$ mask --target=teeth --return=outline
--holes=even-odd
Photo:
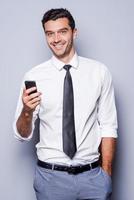
[[[63,47],[63,45],[54,45],[56,46],[54,47],[59,49]]]
[[[56,44],[58,45],[54,45],[57,46],[64,46],[61,44]]]

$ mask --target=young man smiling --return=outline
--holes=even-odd
[[[36,88],[25,89],[23,84],[16,112],[14,126],[16,137],[21,140],[31,140],[34,128],[34,123],[38,115],[40,119],[40,142],[36,145],[38,159],[34,183],[37,200],[109,200],[112,192],[112,184],[111,180],[112,168],[112,163],[114,155],[117,132],[117,124],[116,111],[114,97],[114,93],[111,76],[106,66],[99,62],[78,56],[74,47],[74,40],[77,34],[75,26],[75,22],[69,11],[61,8],[62,9],[52,9],[46,12],[43,17],[42,22],[46,37],[47,43],[53,54],[51,59],[35,67],[25,74],[24,80],[35,80],[37,85],[38,92],[31,94]]]
[[[52,20],[49,21],[45,23],[44,27],[47,41],[48,45],[52,51],[55,56],[63,62],[66,63],[68,63],[73,56],[75,52],[73,44],[73,41],[76,36],[76,32],[77,32],[75,28],[72,29],[69,25],[68,23],[68,19],[64,17],[65,18],[59,18],[59,19],[54,21]]]

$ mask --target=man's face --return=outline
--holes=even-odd
[[[76,29],[72,30],[70,26],[69,27],[68,19],[66,18],[60,18],[56,20],[51,20],[45,23],[45,30],[46,38],[48,45],[52,51],[55,56],[60,59],[64,59],[66,56],[71,55],[69,56],[73,55],[74,51],[73,42],[74,37],[75,39],[76,33]]]

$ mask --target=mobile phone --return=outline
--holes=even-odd
[[[36,84],[36,82],[34,81],[25,81],[25,85],[26,89],[28,89],[32,87],[37,87]],[[37,92],[37,89],[35,89],[35,90],[29,93],[29,95]]]

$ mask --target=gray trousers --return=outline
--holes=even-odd
[[[110,200],[110,198],[112,191],[112,184],[111,177],[100,167],[75,175],[69,174],[66,172],[59,171],[47,169],[37,166],[36,169],[34,183],[34,187],[37,199],[38,200]]]

